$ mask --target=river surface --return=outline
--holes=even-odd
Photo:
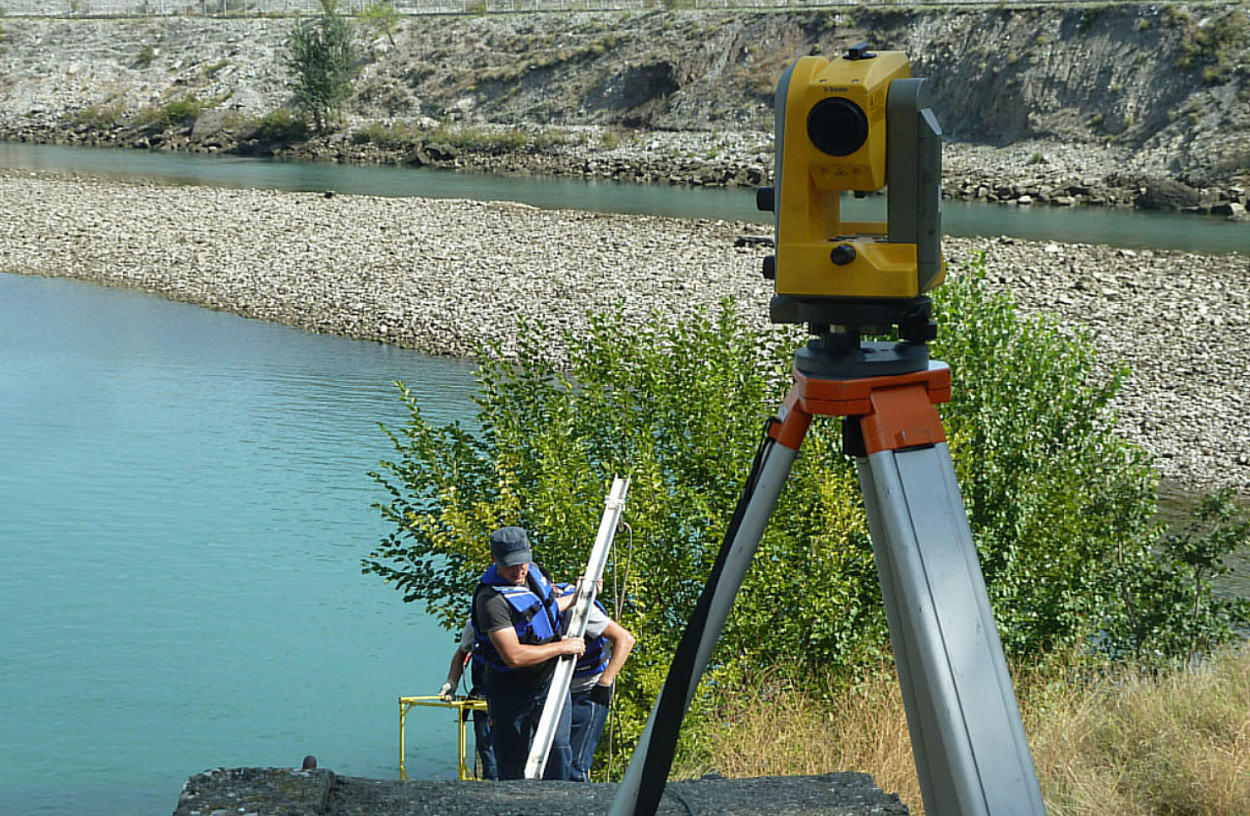
[[[371,504],[385,496],[366,474],[391,450],[377,423],[401,424],[406,416],[391,380],[407,380],[433,422],[463,419],[472,412],[473,367],[468,363],[236,317],[139,293],[62,280],[0,274],[0,608],[0,815],[168,816],[186,777],[216,766],[297,766],[308,753],[339,774],[396,778],[398,695],[436,693],[456,644],[454,637],[358,565],[386,528]],[[435,708],[410,713],[407,766],[415,778],[455,778],[455,718]]]
[[[545,208],[569,208],[602,212],[765,222],[773,215],[756,210],[753,190],[623,183],[574,179],[504,177],[425,168],[347,165],[115,149],[0,143],[0,167],[103,175],[119,178],[212,186],[336,192],[359,194],[518,201]],[[1007,235],[1033,240],[1110,244],[1123,247],[1188,250],[1207,253],[1250,252],[1250,223],[1179,213],[1163,213],[1099,207],[1026,207],[954,201],[943,202],[943,231],[954,236]],[[849,220],[883,220],[886,199],[878,196],[859,200],[846,197],[843,216]]]
[[[428,616],[359,568],[360,559],[386,530],[371,503],[384,497],[366,474],[390,449],[376,423],[398,424],[405,418],[391,380],[408,381],[430,419],[439,423],[472,415],[473,367],[467,363],[245,319],[137,293],[67,280],[0,276],[0,603],[5,616],[0,652],[0,815],[166,816],[187,776],[215,766],[297,766],[307,753],[338,773],[379,778],[396,777],[398,695],[434,693],[455,644]],[[0,167],[98,174],[171,183],[526,201],[537,206],[762,221],[749,191],[504,178],[403,168],[345,166],[0,143]],[[1195,216],[1052,208],[1027,209],[946,202],[948,231],[1218,251],[1250,249],[1250,226]],[[451,715],[418,709],[410,715],[407,765],[414,778],[453,778],[455,730]]]

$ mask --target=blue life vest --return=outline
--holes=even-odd
[[[585,640],[585,652],[579,658],[575,667],[573,677],[578,678],[600,674],[606,669],[610,658],[608,651],[609,640],[601,634],[597,638]],[[565,583],[556,583],[556,588],[566,592],[572,589],[572,585]],[[606,608],[595,598],[594,605],[607,617]],[[562,621],[562,628],[566,623]]]
[[[513,622],[519,643],[526,645],[541,645],[560,639],[559,614],[554,589],[535,564],[530,564],[526,586],[515,586],[498,575],[495,565],[491,565],[482,576],[475,594],[472,622],[475,636],[474,656],[494,671],[505,672],[514,670],[503,661],[487,633],[480,631],[477,620],[477,597],[484,592],[494,592],[502,596],[511,608]]]
[[[602,635],[592,639],[585,639],[585,651],[576,664],[573,677],[577,678],[600,674],[605,670],[609,662],[610,656],[608,652],[608,639]],[[594,604],[599,605],[597,599]]]

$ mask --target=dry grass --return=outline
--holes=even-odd
[[[1245,816],[1250,813],[1250,647],[1223,654],[1201,668],[1151,678],[1126,670],[1093,675],[1087,670],[1018,672],[1017,689],[1049,816]],[[882,789],[898,793],[917,815],[923,812],[900,692],[892,673],[883,670],[822,700],[774,683],[771,691],[737,695],[723,703],[717,725],[704,727],[698,737],[710,767],[730,777],[821,773],[851,770],[870,773]]]

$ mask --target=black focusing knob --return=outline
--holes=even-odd
[[[762,273],[764,278],[768,280],[776,280],[776,255],[768,255],[763,260],[763,264]]]
[[[857,254],[854,247],[849,244],[841,244],[833,248],[830,254],[830,258],[833,263],[840,266],[848,264],[855,260]]]
[[[772,185],[756,189],[756,206],[759,211],[766,211],[770,212],[775,211],[775,189]]]

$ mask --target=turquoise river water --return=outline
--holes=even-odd
[[[144,294],[64,280],[0,275],[0,608],[0,815],[165,816],[173,810],[183,780],[212,766],[297,766],[307,753],[340,774],[396,778],[398,695],[436,693],[455,645],[452,637],[375,577],[360,575],[359,560],[386,529],[370,502],[384,498],[366,474],[389,450],[377,422],[400,423],[405,417],[391,380],[407,380],[434,421],[462,418],[472,410],[473,368],[464,362],[320,335],[171,302]],[[448,712],[420,708],[410,715],[407,766],[416,778],[455,778],[455,721]]]

